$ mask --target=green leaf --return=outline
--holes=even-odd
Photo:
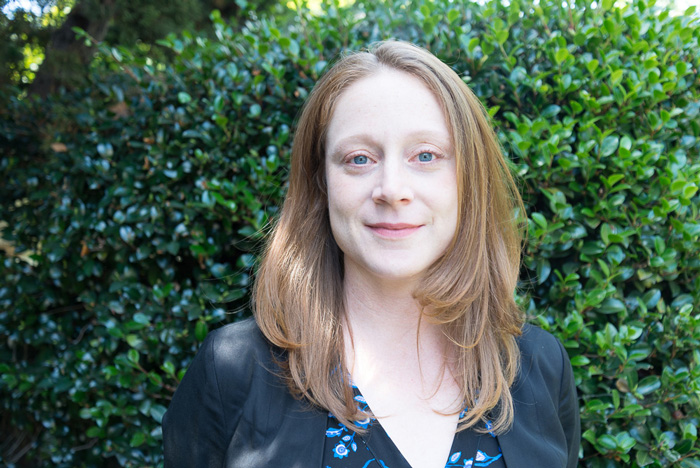
[[[641,395],[646,395],[653,392],[661,387],[661,382],[658,376],[654,375],[646,377],[640,381],[635,391]]]
[[[140,356],[139,358],[139,353],[135,348],[134,350],[133,348],[128,351],[127,356],[128,360],[135,364],[139,363]]]
[[[152,384],[156,386],[161,387],[163,383],[162,378],[158,373],[154,372],[149,372],[148,375],[149,380]]]
[[[604,434],[597,438],[597,444],[606,449],[611,451],[617,449],[617,442],[615,438],[607,434]]]
[[[640,361],[646,359],[651,353],[651,347],[647,346],[641,348],[637,348],[630,350],[628,354],[628,358],[632,361]]]
[[[258,104],[254,104],[250,106],[249,112],[249,116],[255,118],[260,116],[262,110],[260,105]]]
[[[693,184],[686,184],[683,189],[682,197],[687,199],[691,199],[697,192],[698,191],[698,187]]]
[[[151,323],[150,322],[148,318],[144,313],[139,312],[135,314],[134,313],[133,319],[135,322],[143,325],[147,325]]]
[[[623,432],[616,435],[617,444],[617,448],[624,453],[628,452],[636,445],[636,441],[627,432]]]
[[[143,341],[137,336],[133,334],[130,334],[126,336],[126,340],[130,347],[135,348],[136,348],[140,347],[143,343]],[[138,361],[133,361],[136,362]]]
[[[608,184],[611,188],[612,187],[618,182],[623,179],[624,179],[624,175],[619,173],[618,173],[610,175],[607,179]]]
[[[600,232],[601,238],[606,245],[610,245],[610,237],[613,231],[609,224],[604,222],[601,226]]]
[[[619,147],[627,150],[631,150],[632,143],[631,139],[627,136],[626,135],[621,138]]]
[[[93,427],[88,428],[86,432],[86,435],[91,438],[102,438],[106,435],[105,434],[104,430],[102,428],[95,426],[91,426]]]
[[[647,118],[652,129],[656,129],[661,125],[661,121],[657,114],[654,112],[649,112]]]
[[[680,466],[683,468],[700,468],[700,459],[696,459],[686,458],[680,462]]]
[[[697,440],[697,427],[694,423],[689,422],[683,425],[683,439],[687,439],[693,441]]]
[[[170,361],[166,361],[162,364],[161,369],[163,370],[170,376],[174,376],[175,372],[175,368],[174,364]]]
[[[605,157],[612,155],[616,151],[618,147],[619,141],[619,137],[615,135],[611,135],[604,138],[601,147],[601,155]]]
[[[538,213],[531,213],[530,217],[532,218],[534,222],[542,228],[547,230],[547,224],[548,226],[546,219],[542,214]]]
[[[208,332],[208,329],[206,323],[202,320],[197,321],[197,322],[195,326],[195,336],[197,340],[201,342],[205,339]]]
[[[590,359],[585,356],[579,355],[571,358],[571,364],[578,367],[587,365],[590,363]]]
[[[290,39],[289,45],[289,49],[290,53],[294,56],[298,56],[300,51],[300,47],[298,42],[294,39]]]
[[[155,405],[152,405],[149,411],[150,416],[159,424],[162,422],[162,419],[166,411],[166,407],[162,405],[158,404],[153,404]]]
[[[586,296],[586,306],[596,306],[602,302],[605,298],[606,294],[604,290],[598,289],[592,289]]]
[[[641,467],[649,465],[653,463],[654,463],[654,458],[652,458],[648,451],[637,451],[636,454],[635,458],[637,462],[637,464]]]
[[[683,226],[684,231],[690,235],[691,236],[700,236],[700,224],[694,223],[684,223]]]
[[[456,19],[460,17],[461,15],[460,11],[456,9],[450,9],[447,16],[448,20],[449,23],[453,23]]]
[[[556,116],[561,111],[561,107],[557,105],[553,104],[548,106],[542,111],[541,116],[545,118],[550,118]]]
[[[598,60],[596,59],[591,59],[593,60],[590,60],[586,63],[586,67],[590,74],[591,73],[592,73],[598,68],[599,64]]]
[[[544,283],[550,275],[551,269],[550,262],[546,259],[541,257],[537,259],[536,264],[537,281],[539,285],[540,284]]]
[[[555,56],[555,60],[557,65],[559,65],[565,60],[569,57],[570,54],[567,49],[563,48],[556,50]]]
[[[601,312],[605,314],[617,314],[626,311],[626,308],[624,303],[618,299],[614,298],[607,298],[601,304],[598,309]]]
[[[617,85],[621,82],[624,71],[621,69],[617,70],[616,70],[611,73],[611,83],[613,86]]]
[[[140,446],[144,443],[146,439],[146,435],[142,432],[140,431],[135,433],[134,433],[131,438],[129,445],[132,447],[136,447]]]
[[[178,101],[182,104],[186,104],[192,101],[191,97],[188,93],[184,92],[179,92],[177,96],[178,97]]]

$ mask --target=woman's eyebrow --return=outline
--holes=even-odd
[[[328,154],[334,154],[340,152],[358,144],[362,144],[376,146],[377,144],[375,137],[367,133],[359,133],[357,134],[352,134],[342,138],[335,142],[334,146],[328,146]]]
[[[447,132],[439,130],[420,130],[412,133],[412,138],[416,140],[423,140],[426,142],[438,144],[438,146],[452,146],[452,140],[451,135]]]
[[[444,149],[448,149],[452,147],[452,140],[450,134],[446,132],[437,130],[419,130],[411,133],[410,140],[411,144],[420,143],[432,143]],[[353,146],[358,144],[373,145],[375,146],[379,144],[375,136],[368,133],[359,133],[349,135],[340,139],[332,146],[327,147],[330,155],[344,150],[349,146]]]

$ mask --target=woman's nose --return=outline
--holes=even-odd
[[[375,203],[393,204],[410,202],[413,198],[413,190],[411,186],[409,173],[408,175],[400,162],[385,161],[379,173],[377,182],[372,194],[372,198]]]

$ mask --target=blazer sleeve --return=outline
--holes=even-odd
[[[251,383],[252,374],[245,350],[240,348],[250,339],[240,335],[246,331],[238,323],[209,333],[178,387],[163,419],[164,468],[219,468],[223,466],[229,442],[241,416]]]
[[[558,413],[561,424],[565,431],[568,449],[568,457],[567,468],[573,468],[577,467],[581,435],[580,420],[580,413],[578,402],[576,386],[572,366],[567,353],[562,344],[556,339],[562,358],[562,373],[559,400],[559,409]]]
[[[580,441],[579,411],[573,372],[567,353],[559,341],[549,333],[535,326],[526,325],[518,342],[521,353],[521,365],[518,376],[511,390],[514,404],[515,420],[510,430],[498,437],[506,464],[510,468],[529,468],[535,466],[542,466],[562,468],[573,468],[577,466]]]

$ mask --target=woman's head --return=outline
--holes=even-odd
[[[419,80],[404,72],[387,67],[357,81],[344,90],[337,100],[325,139],[325,180],[328,212],[333,237],[343,255],[346,288],[388,288],[395,293],[402,291],[412,292],[428,268],[438,260],[452,243],[456,230],[459,207],[455,160],[451,137],[441,105],[432,92]]]
[[[448,308],[454,301],[445,297],[461,293],[468,284],[464,281],[452,283],[456,291],[449,293],[450,284],[445,284],[447,271],[464,279],[473,276],[460,274],[462,269],[469,268],[483,273],[489,266],[485,253],[490,242],[503,242],[509,258],[498,260],[518,264],[509,269],[508,281],[514,288],[519,266],[519,240],[517,235],[507,239],[498,239],[504,233],[501,228],[509,223],[515,214],[513,208],[521,208],[518,195],[483,106],[460,77],[448,66],[426,50],[404,42],[389,41],[379,43],[362,52],[346,54],[320,79],[307,101],[299,119],[293,147],[288,198],[284,208],[290,218],[304,218],[304,223],[313,226],[315,241],[334,243],[331,227],[328,218],[328,191],[326,175],[326,156],[329,128],[339,99],[350,86],[359,81],[387,70],[402,72],[421,82],[435,97],[442,110],[450,135],[457,175],[458,219],[456,232],[444,258],[433,266],[430,272],[442,285],[438,294],[417,291],[419,297],[424,296],[430,303],[441,297],[438,303]],[[340,258],[337,265],[343,264]]]
[[[343,254],[334,237],[329,214],[329,191],[338,187],[328,187],[329,134],[336,110],[345,93],[357,83],[369,83],[380,75],[423,86],[441,113],[453,162],[453,182],[450,187],[456,199],[454,230],[442,253],[425,269],[414,293],[429,319],[443,325],[446,335],[461,352],[456,378],[462,382],[466,401],[474,403],[468,421],[479,418],[504,398],[503,416],[494,422],[499,429],[508,423],[509,394],[507,387],[515,376],[517,352],[513,337],[519,332],[522,322],[521,314],[513,300],[519,270],[522,233],[518,222],[524,213],[521,200],[483,106],[457,74],[428,51],[403,42],[390,41],[377,44],[362,52],[345,55],[320,79],[303,108],[295,133],[288,192],[279,221],[275,226],[257,277],[254,297],[256,318],[265,335],[275,344],[287,350],[290,387],[335,414],[339,411],[338,401],[351,402],[352,397],[341,378],[326,378],[343,364],[341,318],[344,310],[343,283]],[[350,404],[343,409],[348,419],[353,410]],[[474,402],[476,389],[480,389],[478,404]]]

